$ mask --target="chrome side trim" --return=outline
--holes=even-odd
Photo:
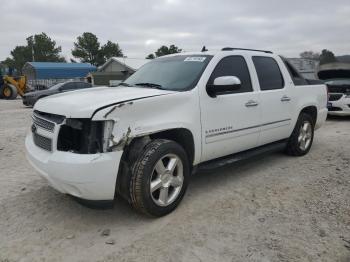
[[[217,133],[206,135],[206,138],[208,138],[223,135],[237,132],[247,130],[261,127],[271,125],[288,121],[292,120],[290,119],[282,119],[284,120],[280,120],[266,123],[258,125],[248,127],[239,129],[235,129],[227,131]]]

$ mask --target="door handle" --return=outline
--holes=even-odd
[[[258,105],[259,103],[258,102],[253,100],[249,100],[245,105],[247,107],[259,106]]]
[[[291,101],[291,98],[285,95],[281,98],[282,103],[283,102],[286,102]]]

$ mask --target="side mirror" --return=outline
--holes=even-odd
[[[218,95],[228,94],[234,92],[232,91],[238,90],[241,86],[241,82],[239,78],[235,76],[223,76],[215,78],[213,84],[211,84],[207,85],[207,92],[210,97],[215,97]]]

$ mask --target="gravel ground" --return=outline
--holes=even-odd
[[[0,101],[0,261],[196,261],[350,261],[350,118],[332,118],[317,132],[312,150],[307,156],[299,158],[289,157],[279,153],[264,156],[208,173],[200,173],[193,176],[186,196],[177,210],[168,216],[158,219],[151,219],[136,213],[123,201],[117,199],[113,210],[93,210],[82,206],[70,198],[57,192],[48,185],[26,161],[24,153],[24,138],[31,121],[30,117],[32,110],[22,106],[20,101]]]

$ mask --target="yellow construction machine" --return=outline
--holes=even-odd
[[[18,95],[18,94],[22,97],[27,90],[27,81],[25,76],[21,76],[17,77],[9,76],[7,75],[1,77],[1,75],[0,76],[2,79],[0,79],[0,99],[16,99]]]

